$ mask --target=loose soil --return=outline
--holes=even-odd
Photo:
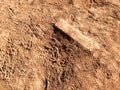
[[[120,90],[120,0],[0,0],[0,90]],[[80,43],[73,38],[67,33],[66,33],[58,27],[57,28],[56,23],[61,19],[69,23],[70,26],[79,30],[84,36],[88,37],[98,43],[100,47],[100,49],[92,51],[85,47],[84,48],[84,43],[80,42]],[[65,25],[62,26],[65,27]]]

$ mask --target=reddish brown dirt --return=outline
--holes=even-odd
[[[0,0],[0,90],[120,90],[120,0]],[[75,28],[80,30],[84,35],[94,40],[99,43],[100,49],[94,52],[89,50],[82,46],[84,44],[81,44],[76,41],[57,27],[54,25],[60,20],[58,19],[62,19],[66,21]]]

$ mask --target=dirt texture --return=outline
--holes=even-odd
[[[120,0],[0,0],[0,90],[120,90]]]

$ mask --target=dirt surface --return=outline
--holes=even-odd
[[[120,0],[0,0],[0,90],[120,90]],[[90,50],[87,46],[87,42],[92,40],[99,45],[99,49],[94,50]],[[64,20],[68,25],[59,23],[60,19]],[[73,33],[68,34],[70,33],[65,30],[71,30]],[[80,37],[75,31],[75,29],[80,33]],[[72,35],[74,32],[77,34]]]

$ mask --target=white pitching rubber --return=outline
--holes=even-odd
[[[81,31],[80,30],[75,28],[69,24],[69,23],[62,19],[60,19],[59,22],[58,22],[54,25],[57,27],[65,33],[75,40],[79,43],[84,47],[90,50],[91,51],[98,49],[100,49],[100,48],[99,44],[87,36],[83,35]]]

